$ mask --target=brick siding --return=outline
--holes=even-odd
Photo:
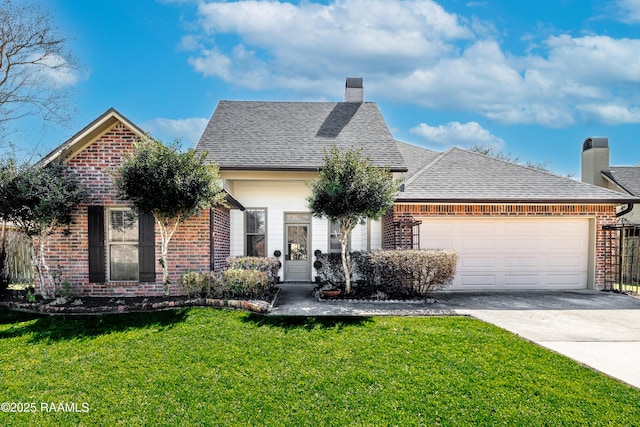
[[[70,171],[90,193],[89,203],[76,208],[71,226],[59,229],[49,238],[45,251],[47,263],[52,271],[59,271],[63,280],[69,281],[73,293],[77,295],[94,296],[148,296],[163,295],[162,267],[156,262],[156,283],[120,282],[90,283],[88,275],[88,205],[126,206],[125,202],[118,200],[110,174],[121,162],[124,154],[132,151],[137,136],[125,126],[119,123],[66,163]],[[172,295],[181,293],[178,283],[182,274],[188,271],[208,271],[212,261],[210,239],[210,211],[208,209],[182,223],[170,241],[168,259]],[[228,209],[223,208],[214,210],[214,235],[217,239],[214,264],[222,265],[218,258],[224,260],[229,254],[228,242],[229,228],[229,216]],[[156,224],[155,237],[156,261],[160,258],[160,233]],[[49,288],[47,293],[52,294],[53,289]]]
[[[390,249],[394,247],[395,232],[393,222],[409,215],[416,217],[435,217],[446,216],[469,217],[560,217],[564,216],[596,218],[596,229],[595,244],[596,248],[595,265],[595,286],[601,288],[605,286],[605,260],[612,255],[613,248],[607,245],[605,231],[601,228],[605,225],[616,224],[616,205],[584,204],[554,204],[550,205],[530,204],[400,204],[395,205],[393,210],[383,217],[383,249]]]

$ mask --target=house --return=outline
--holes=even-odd
[[[379,221],[367,221],[357,226],[350,238],[351,251],[385,248],[453,248],[461,254],[453,289],[580,289],[604,286],[603,259],[610,255],[601,227],[615,222],[618,206],[639,202],[639,198],[455,148],[440,153],[394,140],[376,103],[364,101],[362,78],[349,78],[345,85],[345,102],[276,102],[220,101],[195,149],[218,163],[230,207],[208,210],[189,220],[180,228],[170,244],[170,280],[175,284],[184,271],[221,269],[227,256],[276,256],[282,262],[280,277],[286,281],[309,281],[315,278],[314,253],[340,252],[337,225],[311,215],[305,199],[310,195],[309,182],[317,177],[326,150],[333,148],[362,148],[363,155],[405,181],[393,210]],[[162,293],[158,230],[148,217],[134,217],[124,201],[118,200],[110,174],[143,131],[112,108],[43,159],[43,163],[62,160],[91,192],[91,200],[78,208],[72,226],[53,235],[47,251],[48,265],[58,267],[78,294],[103,295],[157,295]]]
[[[163,291],[160,257],[160,232],[152,217],[148,215],[135,216],[125,201],[118,199],[111,174],[121,162],[125,154],[133,150],[133,143],[145,134],[140,128],[115,109],[110,109],[43,158],[40,163],[44,165],[56,161],[63,161],[69,170],[90,193],[89,201],[77,208],[70,226],[53,234],[50,238],[46,250],[46,264],[70,283],[74,292],[80,295],[105,296],[116,295],[121,296],[162,295]],[[229,253],[229,211],[243,208],[234,198],[227,197],[228,206],[206,211],[182,224],[172,239],[169,256],[170,278],[173,284],[171,292],[179,292],[177,285],[179,277],[186,271],[220,269]]]
[[[457,148],[453,148],[443,153],[424,153],[424,160],[411,167],[391,215],[385,219],[385,233],[392,239],[392,223],[417,223],[413,231],[409,229],[401,238],[420,248],[448,248],[457,250],[460,258],[452,289],[462,290],[561,289],[577,289],[604,287],[605,259],[610,258],[602,227],[616,222],[616,206],[633,201],[632,197],[570,179]],[[405,158],[418,158],[416,147],[398,143]]]
[[[349,78],[345,87],[345,102],[264,102],[220,101],[196,147],[197,151],[207,152],[209,160],[218,162],[225,187],[247,210],[231,212],[231,256],[279,256],[283,267],[281,277],[287,281],[310,281],[315,274],[312,267],[314,251],[340,252],[338,227],[325,219],[313,218],[308,209],[306,199],[310,194],[308,183],[317,177],[326,151],[332,148],[363,148],[363,156],[370,158],[375,165],[386,168],[397,174],[407,171],[404,159],[376,104],[364,101],[362,78]],[[351,250],[368,250],[382,247],[382,228],[379,222],[369,221],[355,228],[350,243]]]
[[[581,158],[581,181],[612,190],[620,193],[630,195],[640,199],[640,165],[634,166],[624,166],[618,167],[610,166],[610,151],[608,138],[598,137],[591,137],[586,139],[583,143]],[[629,204],[622,207],[619,217],[624,218],[628,223],[640,225],[640,205]]]

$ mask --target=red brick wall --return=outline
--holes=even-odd
[[[392,212],[388,213],[383,219],[383,249],[392,249],[394,245],[394,236],[393,221],[397,220],[403,216],[409,214],[422,217],[434,216],[491,217],[538,216],[542,217],[559,216],[585,217],[596,218],[597,230],[595,238],[596,253],[595,264],[595,287],[603,287],[605,283],[605,259],[611,255],[612,247],[607,247],[605,233],[602,229],[603,225],[615,224],[616,218],[616,205],[562,205],[556,204],[552,205],[524,204],[395,204]]]
[[[121,161],[124,154],[132,150],[132,143],[138,137],[122,124],[117,124],[110,130],[76,156],[67,162],[69,169],[90,192],[90,202],[79,207],[73,217],[73,222],[68,229],[60,229],[50,237],[45,251],[48,266],[53,270],[59,270],[63,279],[69,281],[74,293],[80,295],[107,296],[144,296],[163,295],[162,267],[156,262],[156,282],[141,284],[137,282],[125,283],[88,283],[88,205],[125,206],[124,202],[117,199],[110,173]],[[210,242],[210,212],[208,209],[180,225],[170,242],[168,259],[172,295],[181,293],[178,283],[182,274],[188,271],[208,271],[211,265]],[[228,238],[225,246],[224,240],[229,232],[229,213],[223,209],[214,213],[216,226],[223,231],[215,234],[218,238],[216,256],[225,259],[228,255]],[[156,224],[155,242],[156,260],[160,258],[161,239],[159,230]],[[53,289],[48,289],[50,295]]]

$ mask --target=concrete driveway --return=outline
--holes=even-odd
[[[466,295],[444,294],[439,298],[441,303],[458,314],[469,315],[512,332],[526,339],[559,353],[635,387],[640,389],[640,363],[636,360],[640,355],[640,299],[624,295],[595,291],[579,291],[575,292],[537,292],[491,294],[485,293]]]

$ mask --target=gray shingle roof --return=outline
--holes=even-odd
[[[405,162],[378,108],[375,103],[315,102],[220,101],[196,147],[196,151],[207,151],[209,161],[217,160],[221,170],[315,170],[322,165],[325,151],[334,146],[341,148],[363,147],[363,155],[370,158],[375,165],[388,168],[394,171],[406,171]]]
[[[426,165],[430,163],[443,153],[435,151],[423,147],[417,146],[399,141],[397,140],[398,148],[405,160],[408,170],[405,176],[405,179],[409,179]]]
[[[398,201],[493,203],[631,203],[639,201],[637,197],[633,197],[567,178],[457,148],[453,148],[441,154],[404,183],[404,191],[399,194]]]
[[[630,194],[634,196],[640,197],[640,166],[633,167],[611,167],[609,170],[601,172],[604,174],[619,186]]]

